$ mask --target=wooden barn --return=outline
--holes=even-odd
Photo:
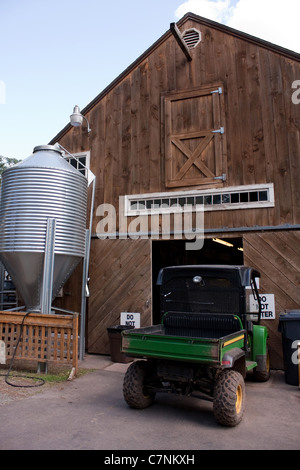
[[[90,124],[91,132],[85,127],[75,128],[68,124],[49,144],[58,142],[70,152],[81,156],[96,177],[89,278],[89,297],[87,303],[86,349],[89,353],[109,354],[107,327],[120,324],[121,312],[133,313],[143,327],[159,321],[158,294],[155,280],[160,268],[167,265],[186,264],[243,264],[253,266],[261,272],[260,292],[263,297],[265,316],[263,323],[269,327],[271,364],[273,368],[283,368],[281,336],[278,332],[278,317],[283,310],[300,308],[300,105],[294,104],[292,83],[300,79],[300,55],[189,12],[176,24],[171,24],[170,29],[93,100],[82,112]],[[57,301],[74,309],[81,309],[76,271],[64,289],[64,297]],[[198,229],[204,228],[204,243],[201,249]]]

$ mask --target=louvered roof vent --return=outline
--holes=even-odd
[[[200,43],[201,39],[201,32],[194,28],[193,28],[186,30],[182,35],[182,37],[188,48],[193,48],[197,46]]]

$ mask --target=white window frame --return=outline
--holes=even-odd
[[[70,163],[71,160],[76,161],[77,163],[76,167],[74,166],[76,169],[80,171],[80,170],[84,170],[84,173],[82,172],[86,178],[88,178],[88,174],[90,167],[90,151],[86,151],[84,152],[69,154],[65,154],[64,158]],[[81,158],[84,157],[85,159],[85,164],[81,163],[79,159]]]
[[[129,195],[125,195],[124,200],[124,215],[128,217],[142,215],[149,215],[175,213],[224,210],[249,209],[258,208],[275,207],[274,188],[273,182],[264,184],[259,184],[236,186],[222,188],[218,188],[202,190],[182,191]],[[241,199],[249,198],[250,193],[262,193],[267,191],[267,200],[259,200],[240,201],[241,197],[240,194],[249,194]],[[211,203],[189,204],[187,199],[186,204],[180,204],[178,199],[191,198],[197,198],[202,199],[208,200],[211,196]],[[164,206],[147,208],[147,202],[158,200],[163,201],[165,198],[167,206]],[[231,202],[232,198],[231,194],[239,198],[239,202]],[[135,208],[131,208],[134,201],[142,204]],[[230,195],[230,202],[224,202],[226,195]],[[170,204],[171,200],[177,200],[179,205]],[[218,203],[212,202],[219,197],[222,202]],[[145,208],[142,207],[145,202]]]

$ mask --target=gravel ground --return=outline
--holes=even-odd
[[[5,377],[1,375],[0,378],[0,406],[16,400],[19,400],[36,394],[49,387],[49,384],[44,384],[43,386],[26,388],[22,387],[18,387],[12,386],[6,383]],[[0,370],[1,374],[5,374],[5,371]],[[13,378],[10,378],[11,382],[13,382]],[[25,382],[28,383],[28,381]]]
[[[8,370],[8,365],[0,365],[0,406],[8,403],[35,395],[59,383],[43,383],[40,381],[31,379],[36,375],[37,368],[36,364],[19,362],[18,365],[14,366],[8,377],[8,384],[6,381],[6,377]],[[56,367],[49,369],[49,373],[57,374],[63,370],[67,370],[69,375],[70,368],[56,366]]]
[[[61,382],[51,383],[45,383],[41,386],[35,387],[16,387],[6,384],[5,377],[9,368],[9,364],[4,365],[0,363],[0,406],[38,394],[50,388],[61,385]],[[123,366],[116,363],[112,363],[109,356],[86,355],[83,361],[79,360],[78,369],[82,371],[100,369],[104,369],[108,367],[118,368]],[[30,376],[35,374],[37,370],[37,362],[18,361],[14,366],[11,372],[12,375],[17,374],[28,375]],[[69,374],[71,370],[70,366],[66,365],[49,365],[49,373],[56,374],[64,370]],[[34,384],[34,381],[26,379],[18,379],[10,376],[9,381],[18,384],[30,385]]]

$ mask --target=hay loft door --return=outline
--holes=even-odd
[[[220,185],[226,178],[226,147],[224,121],[224,99],[223,88],[222,84],[218,84],[184,92],[164,95],[163,100],[165,131],[164,135],[165,155],[165,179],[166,187],[172,188],[204,185]]]

